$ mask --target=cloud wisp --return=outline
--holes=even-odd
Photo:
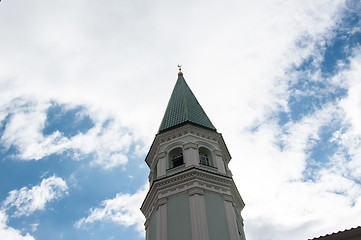
[[[24,235],[18,230],[7,225],[9,216],[8,216],[7,212],[12,211],[11,216],[13,218],[18,218],[22,216],[28,216],[32,214],[37,211],[45,210],[47,204],[53,201],[61,198],[67,194],[68,187],[65,181],[61,178],[54,176],[48,178],[44,178],[40,184],[30,188],[24,187],[19,190],[13,190],[9,192],[8,196],[2,203],[0,211],[0,238],[10,240],[35,240],[35,238],[28,233]],[[39,224],[32,224],[31,226],[33,233]]]
[[[75,227],[79,228],[88,224],[99,222],[112,222],[128,227],[133,225],[140,234],[144,236],[144,217],[140,210],[140,207],[145,197],[148,190],[148,184],[143,185],[137,192],[133,194],[123,193],[119,193],[112,199],[103,200],[98,208],[90,209],[89,215],[79,220],[75,223]]]
[[[41,180],[43,181],[40,184],[32,187],[33,188],[24,187],[19,190],[13,190],[9,192],[9,196],[6,198],[2,204],[2,210],[8,210],[12,208],[16,208],[12,215],[13,217],[28,216],[34,212],[40,210],[44,210],[47,203],[60,198],[67,194],[68,187],[65,181],[61,178],[54,176]]]

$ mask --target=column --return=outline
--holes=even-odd
[[[203,190],[199,188],[193,188],[188,191],[189,195],[190,208],[191,226],[192,236],[192,240],[209,240],[207,221],[206,214],[204,195]]]
[[[241,226],[241,240],[246,240],[245,235],[244,229],[243,218],[241,224],[240,222]]]
[[[156,159],[158,159],[157,170],[157,178],[161,177],[166,175],[166,163],[167,159],[166,158],[166,153],[164,152],[162,152],[157,155]]]
[[[148,227],[149,227],[149,219],[146,219],[145,223],[144,223],[146,234],[146,240],[149,240],[150,238],[150,236],[148,235],[150,235]]]
[[[198,148],[197,144],[193,143],[190,142],[183,145],[184,153],[184,159],[186,166],[186,167],[191,166],[199,166],[199,161]]]
[[[164,198],[159,200],[158,199],[157,206],[158,204],[156,215],[156,240],[167,240],[167,211],[166,198]]]
[[[226,174],[224,163],[222,156],[222,151],[218,150],[216,150],[214,151],[216,167],[217,167],[219,173],[224,174]]]
[[[224,201],[225,209],[227,220],[230,238],[230,240],[239,240],[240,238],[238,231],[237,220],[236,222],[236,217],[232,201],[233,201],[232,197],[227,195],[224,195]]]

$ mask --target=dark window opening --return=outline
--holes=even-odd
[[[183,165],[183,154],[181,153],[177,153],[179,154],[175,154],[173,155],[171,160],[172,160],[173,167],[177,167],[181,165]]]
[[[153,173],[154,175],[153,174],[153,179],[156,180],[157,178],[157,168],[158,162],[155,166]]]
[[[202,152],[199,153],[200,164],[209,166],[209,159],[208,155]]]

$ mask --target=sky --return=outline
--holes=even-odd
[[[148,0],[110,0],[106,1],[84,0],[1,0],[0,5],[0,239],[16,240],[73,239],[120,239],[135,240],[144,239],[144,218],[139,209],[148,190],[148,168],[144,160],[160,124],[177,77],[177,65],[181,63],[185,79],[212,122],[224,138],[232,157],[230,165],[234,180],[246,205],[242,212],[247,240],[304,240],[361,225],[361,3],[357,0],[186,0],[182,1]]]

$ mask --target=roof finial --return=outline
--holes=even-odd
[[[178,76],[182,76],[183,74],[181,70],[182,65],[178,64],[177,66],[179,69],[179,71]]]

